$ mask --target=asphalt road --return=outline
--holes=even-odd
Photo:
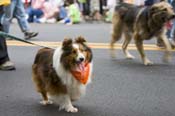
[[[58,111],[58,107],[54,105],[42,106],[38,103],[41,99],[39,95],[35,90],[31,78],[31,67],[36,53],[39,47],[31,46],[23,46],[9,45],[9,54],[12,61],[15,62],[16,67],[16,71],[0,71],[0,116],[71,116],[121,116],[175,116],[175,55],[174,51],[172,60],[169,64],[163,63],[161,59],[163,54],[162,51],[152,50],[146,51],[147,56],[156,64],[149,66],[144,66],[141,61],[137,51],[132,49],[131,53],[137,58],[133,60],[127,60],[120,49],[118,50],[116,59],[111,59],[109,55],[109,50],[105,48],[93,48],[94,60],[94,75],[93,82],[88,87],[86,95],[78,101],[73,103],[77,107],[79,108],[79,112],[75,114],[67,113],[63,111]],[[91,24],[82,24],[70,26],[56,24],[58,25],[50,24],[31,24],[33,30],[39,31],[39,36],[33,41],[47,41],[58,42],[62,41],[64,37],[74,37],[81,35],[87,38],[88,42],[95,43],[108,43],[110,36],[110,24],[96,23]],[[16,24],[12,24],[11,33],[19,37],[23,36]],[[148,44],[154,44],[156,40],[152,40],[144,43]]]

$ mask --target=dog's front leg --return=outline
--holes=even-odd
[[[128,33],[130,32],[125,32],[124,35],[125,35],[125,39],[123,45],[122,44],[123,51],[126,57],[126,58],[130,59],[134,59],[135,57],[129,53],[128,48],[127,50],[128,45],[130,42],[132,38],[131,34]]]
[[[138,35],[140,34],[135,33],[137,34],[134,34],[135,43],[138,51],[139,51],[140,54],[143,62],[145,66],[146,65],[150,65],[153,64],[146,56],[144,52],[143,43],[143,39],[142,41],[141,36]]]
[[[65,109],[67,112],[71,112],[74,113],[78,112],[78,109],[73,106],[71,102],[70,96],[66,94],[64,95],[59,95],[58,98],[57,102],[60,102],[57,104],[61,105],[59,106],[59,110]]]
[[[164,43],[166,51],[165,49],[165,53],[163,57],[163,61],[165,62],[169,62],[171,59],[171,46],[168,40],[168,39],[165,34],[163,34],[159,37],[158,38],[158,39],[162,39]]]

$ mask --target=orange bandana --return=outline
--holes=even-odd
[[[90,72],[90,64],[88,63],[84,64],[80,64],[79,68],[80,66],[79,70],[71,70],[71,74],[79,81],[83,84],[86,84],[87,83]]]

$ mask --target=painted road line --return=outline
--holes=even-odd
[[[54,47],[56,48],[57,47],[61,45],[61,42],[57,42],[43,41],[30,41],[32,42],[43,46]],[[94,49],[110,49],[109,43],[88,43],[89,46]],[[29,46],[33,46],[35,45],[28,44],[23,42],[15,41],[10,40],[10,42],[8,39],[7,44],[7,45],[12,46],[26,46],[31,47]],[[153,44],[144,44],[144,49],[147,50],[161,50],[161,51],[165,49],[160,49],[160,48]],[[136,50],[135,44],[129,44],[128,49],[132,50]],[[122,48],[122,44],[115,44],[114,48],[116,49],[120,49]],[[173,51],[175,51],[174,49]]]
[[[43,41],[30,41],[32,42],[43,45],[53,45],[53,46],[57,45],[61,45],[61,42],[57,42]],[[96,46],[96,45],[101,46],[109,46],[109,43],[92,43],[88,42],[89,45]],[[6,41],[10,44],[26,44],[23,42],[16,41],[10,40],[12,41]],[[152,44],[144,44],[144,46],[153,47],[157,46],[156,45]],[[115,44],[118,46],[122,46],[122,44]],[[130,46],[134,46],[135,48],[135,45],[133,44],[128,45]]]

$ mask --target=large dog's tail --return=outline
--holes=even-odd
[[[131,5],[122,1],[124,0],[120,0],[120,2],[116,5],[114,10],[116,14],[117,12],[121,18],[127,13],[131,6],[129,6]]]

